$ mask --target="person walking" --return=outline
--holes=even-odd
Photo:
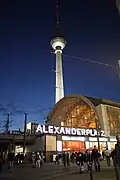
[[[34,169],[35,167],[36,162],[35,162],[36,160],[36,156],[34,152],[32,154],[32,165]]]
[[[117,135],[116,137],[117,143],[115,145],[115,164],[114,162],[116,175],[117,180],[120,180],[120,135]]]
[[[85,155],[86,159],[85,157],[86,161],[84,162],[86,162],[88,169],[88,173],[90,173],[91,168],[90,170],[92,163],[92,154],[89,149],[87,149]]]
[[[107,149],[106,150],[104,153],[104,154],[106,158],[107,165],[110,166],[111,165],[110,160],[111,156],[111,152]]]
[[[111,151],[111,155],[114,167],[115,165],[115,149],[112,149]]]
[[[83,152],[81,151],[79,152],[78,153],[76,159],[76,164],[79,166],[80,174],[82,174],[84,170],[84,168],[85,156]]]
[[[36,159],[36,167],[40,168],[41,166],[41,157],[38,151]]]
[[[0,172],[2,172],[3,168],[3,161],[2,152],[0,152]]]
[[[56,155],[55,160],[55,164],[59,164],[59,157],[60,156]]]
[[[67,159],[66,152],[64,152],[63,155],[63,162],[65,168],[67,163],[67,161],[66,163]]]
[[[67,167],[71,166],[70,165],[69,153],[67,151],[66,157]]]
[[[45,157],[42,151],[40,155],[41,156],[41,160],[40,164],[41,168],[44,164],[44,161]]]
[[[105,156],[105,152],[106,151],[102,150],[102,157],[104,161]]]
[[[74,153],[72,153],[70,157],[71,162],[73,165],[74,161]]]
[[[8,154],[8,170],[11,172],[13,168],[15,157],[15,153],[12,151],[11,150]]]
[[[97,147],[95,145],[92,151],[92,159],[94,164],[95,170],[96,172],[100,172],[100,162],[99,157],[100,159],[100,153],[98,151]]]

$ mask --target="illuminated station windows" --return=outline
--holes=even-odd
[[[41,126],[40,124],[37,129],[37,133],[45,134],[46,138],[46,147],[45,152],[46,150],[46,156],[48,156],[52,153],[54,154],[58,152],[68,151],[71,152],[77,151],[84,150],[91,147],[91,148],[95,145],[99,146],[98,145],[97,141],[98,141],[96,137],[99,135],[99,136],[103,137],[104,135],[102,131],[102,129],[100,129],[100,120],[96,109],[94,105],[86,98],[82,96],[69,96],[71,97],[66,97],[60,100],[55,106],[50,113],[48,117],[48,119],[45,125]],[[89,137],[93,138],[93,141],[90,142]],[[106,147],[106,140],[103,145],[104,146]],[[57,133],[56,132],[56,128],[58,128]],[[49,142],[48,140],[49,137]]]
[[[107,148],[110,149],[114,148],[116,141],[115,137],[120,130],[120,104],[118,104],[104,100],[84,97],[85,96],[70,96],[62,98],[59,102],[58,100],[57,104],[53,108],[49,114],[45,125],[38,125],[36,131],[36,136],[40,137],[44,139],[40,144],[45,144],[37,148],[44,151],[48,160],[51,156],[51,155],[55,154],[59,152],[70,151],[68,152],[80,151],[80,150],[84,151],[87,149],[91,149],[95,146],[99,147],[100,151],[101,151]]]
[[[66,97],[60,100],[53,109],[50,114],[48,119],[47,123],[50,124],[61,126],[70,127],[87,128],[96,128],[96,122],[99,122],[99,120],[97,112],[94,106],[87,98],[81,96],[75,97],[77,96],[73,96],[71,97]]]

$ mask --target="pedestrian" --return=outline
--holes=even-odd
[[[13,168],[15,157],[15,153],[12,151],[11,150],[8,154],[8,170],[11,172]]]
[[[36,156],[34,152],[32,154],[32,165],[34,169],[35,167],[36,162],[35,162],[36,160]]]
[[[88,169],[88,173],[90,173],[90,170],[92,169],[89,169],[93,167],[91,167],[92,161],[92,154],[89,149],[87,149],[85,155],[85,161],[87,165]]]
[[[80,171],[80,174],[82,174],[84,170],[84,168],[85,156],[82,151],[81,151],[77,153],[76,162],[76,163],[79,167]]]
[[[71,162],[73,165],[74,161],[74,153],[72,153],[70,157]]]
[[[45,157],[42,151],[40,154],[41,158],[40,164],[41,168],[44,164],[44,161]]]
[[[115,149],[112,149],[111,151],[111,155],[114,167],[115,165]]]
[[[59,162],[59,164],[62,164],[62,154],[60,152],[58,156]]]
[[[60,156],[56,155],[55,162],[55,164],[59,164],[59,157]]]
[[[67,157],[66,159],[66,153],[64,151],[63,156],[63,162],[65,168],[66,166],[66,161]]]
[[[110,161],[111,155],[111,153],[108,149],[108,147],[105,152],[104,153],[104,154],[106,158],[107,165],[110,166],[111,165]]]
[[[2,172],[3,168],[3,163],[2,152],[0,152],[0,172]]]
[[[104,161],[105,156],[105,152],[106,151],[102,150],[102,157]]]
[[[116,136],[117,144],[115,144],[115,168],[116,176],[117,180],[120,180],[120,135],[118,135]]]
[[[69,154],[67,151],[66,157],[67,167],[71,166],[70,165]]]
[[[41,166],[41,157],[38,151],[36,161],[36,167],[40,168]]]
[[[92,159],[94,164],[95,170],[96,172],[100,172],[100,156],[101,156],[99,152],[98,151],[98,150],[96,146],[94,146],[94,148],[92,150]]]

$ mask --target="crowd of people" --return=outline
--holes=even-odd
[[[0,172],[4,171],[3,170],[3,168],[6,164],[8,166],[8,170],[11,171],[12,171],[12,170],[14,163],[15,159],[15,155],[14,151],[9,151],[8,154],[3,152],[0,152]]]
[[[83,151],[68,153],[70,152],[65,152],[57,154],[56,157],[55,163],[60,164],[62,164],[63,162],[64,167],[69,167],[71,162],[72,163],[75,164],[80,167],[80,172],[82,173],[86,168],[86,171],[90,172],[91,168],[95,167],[94,168],[96,172],[100,172],[101,161],[106,159],[106,161],[109,167],[111,164],[111,158],[113,162],[114,167],[115,165],[115,170],[118,177],[120,177],[120,136],[117,136],[117,142],[115,146],[115,149],[110,150],[106,149],[101,154],[98,150],[96,146],[94,146],[92,150],[88,149],[84,152]],[[8,154],[0,152],[0,172],[2,172],[4,165],[7,164],[10,171],[12,171],[14,164],[19,164],[23,162],[25,162],[26,156],[23,156],[25,155],[18,153],[16,156],[15,153],[13,151],[9,151]],[[45,157],[43,153],[41,152],[33,152],[31,156],[32,164],[33,168],[40,168],[43,166],[45,159]]]
[[[104,150],[101,154],[98,150],[96,146],[93,146],[95,147],[91,150],[92,149],[87,149],[86,151],[72,152],[74,153],[65,152],[61,154],[57,154],[55,163],[60,164],[63,162],[63,163],[65,167],[70,166],[70,163],[76,163],[76,165],[80,166],[82,172],[82,169],[87,168],[88,173],[90,171],[90,167],[91,163],[93,165],[94,163],[94,168],[96,172],[100,172],[100,163],[102,160],[106,160],[107,165],[110,166],[112,161],[114,165],[116,162],[116,154],[115,149],[109,150],[106,148],[106,150]],[[119,152],[120,154],[120,151]]]
[[[38,168],[36,167],[41,168],[43,166],[45,159],[45,157],[43,153],[41,152],[33,152],[32,155],[32,162],[33,168]]]
[[[108,148],[106,148],[101,154],[98,150],[96,146],[93,147],[93,149],[88,149],[85,151],[74,152],[74,153],[65,152],[61,154],[57,154],[55,163],[61,164],[62,161],[65,167],[66,167],[70,166],[70,162],[73,163],[77,164],[80,168],[80,172],[85,171],[85,170],[89,172],[90,172],[90,168],[94,168],[96,172],[100,172],[101,163],[99,163],[103,160],[106,160],[107,165],[110,166],[112,161],[114,166],[115,166],[117,174],[118,173],[120,173],[120,168],[119,170],[120,164],[120,136],[117,136],[117,142],[114,149],[108,150]],[[120,177],[120,174],[119,175]]]
[[[0,172],[2,172],[4,168],[5,167],[7,166],[9,171],[13,171],[12,170],[14,166],[14,165],[18,165],[24,163],[28,163],[32,161],[33,168],[34,167],[40,167],[38,168],[42,167],[42,166],[44,162],[45,157],[43,153],[41,152],[35,152],[35,153],[33,152],[29,160],[28,159],[27,155],[22,154],[24,153],[19,153],[15,154],[15,152],[11,150],[12,151],[7,152],[9,153],[1,152],[0,153]]]
[[[56,161],[55,163],[61,164],[62,160],[65,168],[66,167],[70,166],[70,162],[73,163],[74,163],[80,167],[80,171],[82,174],[82,169],[83,171],[85,167],[89,173],[90,169],[91,162],[94,162],[94,165],[96,172],[99,171],[100,171],[100,161],[101,155],[98,151],[97,147],[95,145],[94,147],[91,152],[91,150],[89,150],[89,149],[84,152],[83,151],[75,152],[71,153],[71,154],[67,152],[61,153],[63,154],[58,154],[56,157]]]

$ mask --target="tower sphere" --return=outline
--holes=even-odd
[[[58,46],[59,47],[60,47],[62,51],[62,48],[63,50],[66,45],[66,40],[64,38],[60,37],[56,37],[50,41],[50,43],[53,49],[56,50]]]

